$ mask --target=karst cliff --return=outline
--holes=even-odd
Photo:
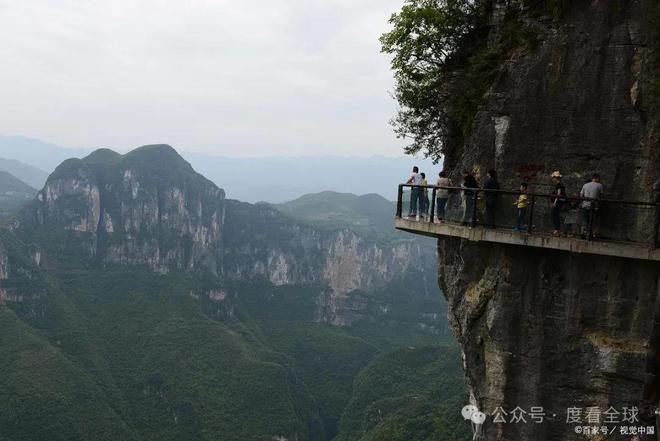
[[[62,266],[109,267],[115,265],[148,269],[160,274],[181,271],[208,278],[208,292],[201,294],[219,301],[218,292],[223,292],[222,301],[230,302],[232,295],[224,287],[234,281],[262,280],[275,286],[318,285],[316,320],[343,325],[364,319],[373,320],[371,313],[386,314],[390,304],[371,295],[410,274],[418,274],[421,286],[431,286],[431,277],[422,274],[433,265],[429,247],[418,241],[403,240],[393,243],[380,243],[364,238],[348,228],[316,229],[281,213],[266,204],[253,205],[225,199],[224,191],[198,173],[171,147],[165,145],[143,146],[124,155],[102,148],[82,159],[68,159],[55,170],[35,199],[26,206],[11,224],[6,236],[23,242],[18,248],[29,249],[38,259],[30,265],[47,270]],[[8,268],[18,267],[5,253]],[[424,288],[420,298],[432,296],[431,291]],[[438,322],[438,315],[431,313],[425,315]],[[30,298],[30,293],[25,291],[20,298]],[[17,272],[9,270],[7,278]],[[426,320],[420,315],[422,326]]]
[[[603,438],[575,434],[575,424],[566,424],[567,409],[597,407],[604,410],[638,407],[642,425],[654,425],[658,396],[659,264],[651,262],[496,244],[473,243],[444,237],[438,241],[440,287],[448,300],[450,324],[463,349],[466,377],[473,403],[490,416],[499,408],[509,412],[519,407],[528,411],[535,406],[544,407],[546,415],[543,425],[486,421],[484,439],[516,441],[560,441],[586,439],[657,439],[647,435],[624,436],[618,432]],[[573,197],[594,171],[601,174],[608,198],[653,201],[652,184],[660,175],[658,136],[659,71],[658,46],[660,7],[657,1],[633,0],[628,1],[493,2],[486,45],[496,45],[514,22],[535,44],[523,44],[508,51],[483,98],[465,135],[449,141],[445,147],[445,165],[458,183],[462,170],[472,170],[483,180],[487,169],[496,168],[503,188],[513,190],[526,179],[534,192],[551,192],[550,173],[561,170],[568,193]],[[625,222],[603,226],[640,231],[651,228],[653,219],[644,214],[627,213]],[[461,93],[470,85],[457,81],[455,93]],[[502,210],[511,210],[508,200]],[[466,72],[455,72],[459,80]]]

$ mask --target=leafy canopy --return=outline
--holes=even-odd
[[[407,154],[421,153],[436,160],[440,157],[443,140],[450,136],[452,121],[446,102],[449,96],[450,71],[462,57],[462,52],[469,47],[471,38],[484,24],[484,2],[477,0],[406,0],[400,12],[393,14],[389,21],[393,29],[381,36],[382,51],[393,56],[391,63],[395,78],[394,98],[399,102],[400,108],[397,115],[391,122],[398,137],[410,139],[411,143],[405,149]]]

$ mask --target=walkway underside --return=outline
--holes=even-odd
[[[488,229],[481,227],[472,228],[448,223],[439,224],[400,218],[395,218],[395,227],[400,230],[433,237],[457,237],[477,242],[481,241],[559,250],[568,252],[594,254],[644,260],[660,261],[660,249],[655,249],[650,246],[625,242],[589,241],[578,238],[554,237],[549,235],[520,233],[509,230],[495,229]]]

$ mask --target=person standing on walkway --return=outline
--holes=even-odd
[[[474,219],[475,211],[475,202],[476,190],[479,186],[474,176],[471,172],[467,171],[464,174],[462,186],[465,190],[463,190],[463,194],[465,205],[465,210],[463,216],[463,225],[471,225],[474,221],[476,224],[476,219]]]
[[[422,179],[422,183],[421,206],[420,210],[422,219],[425,219],[428,215],[430,203],[428,195],[428,184],[425,173],[420,173]]]
[[[561,182],[562,178],[560,171],[554,171],[551,175],[554,185],[551,201],[551,219],[553,226],[552,236],[561,236],[561,213],[566,201],[566,190],[564,184]]]
[[[487,172],[487,176],[484,184],[486,208],[485,213],[485,224],[486,228],[495,228],[495,214],[498,197],[497,189],[498,191],[500,188],[497,178],[496,170],[492,169]]]
[[[445,219],[445,209],[449,196],[449,190],[441,188],[437,190],[436,194],[437,216],[438,222],[442,223]],[[453,184],[444,170],[439,173],[439,177],[436,184],[439,187],[449,187]]]
[[[594,217],[599,207],[598,199],[602,198],[604,191],[603,185],[600,181],[600,174],[594,173],[590,182],[585,183],[580,192],[580,197],[586,199],[581,202],[580,211],[581,234],[583,239],[591,239],[596,237],[595,231],[596,227],[594,224]],[[592,226],[591,237],[588,237],[590,225]]]
[[[408,218],[416,218],[419,204],[421,197],[421,189],[416,186],[420,186],[422,182],[422,178],[419,172],[419,168],[415,165],[412,170],[412,174],[406,182],[409,185],[414,185],[411,188],[411,195],[410,202]]]
[[[526,217],[527,209],[529,202],[527,191],[528,187],[527,183],[524,182],[520,184],[519,192],[520,190],[519,196],[514,205],[516,206],[517,212],[516,228],[514,229],[518,232],[523,232],[526,222]]]

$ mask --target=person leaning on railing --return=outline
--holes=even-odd
[[[562,178],[560,171],[554,171],[551,176],[554,183],[554,189],[552,194],[553,196],[551,200],[551,218],[553,226],[552,236],[561,236],[561,213],[566,201],[566,190],[564,184],[561,182]]]
[[[517,199],[514,203],[517,209],[516,226],[515,230],[518,232],[523,232],[526,222],[526,216],[527,208],[529,203],[529,199],[527,193],[528,185],[524,182],[520,184],[519,195]]]
[[[445,218],[445,210],[449,196],[449,190],[441,188],[436,191],[437,218],[440,223],[444,222]],[[448,187],[452,186],[452,181],[448,177],[446,171],[442,171],[439,173],[439,177],[436,184],[439,187]]]
[[[492,169],[487,172],[487,176],[484,184],[485,194],[485,228],[495,228],[495,215],[498,196],[497,191],[501,188],[497,179],[497,175],[496,170]]]
[[[463,214],[463,225],[467,225],[472,223],[474,213],[475,195],[475,190],[469,190],[472,189],[478,189],[478,184],[475,178],[471,172],[465,170],[463,180],[462,187],[467,190],[463,190],[463,194],[465,206],[465,210]]]
[[[588,200],[581,201],[580,212],[581,234],[583,239],[586,239],[589,232],[590,224],[592,228],[590,239],[596,237],[596,225],[593,225],[593,217],[599,208],[599,204],[598,199],[602,198],[604,191],[603,185],[600,181],[600,176],[596,173],[594,173],[591,180],[583,185],[579,196]]]
[[[425,173],[420,173],[422,180],[421,184],[422,186],[421,190],[420,205],[420,218],[425,219],[428,215],[430,203],[428,195],[428,182]]]
[[[408,218],[416,217],[418,208],[421,197],[421,189],[415,186],[420,186],[422,182],[422,178],[419,172],[419,168],[415,165],[412,170],[412,174],[405,183],[408,185],[414,185],[411,189],[411,195]]]

